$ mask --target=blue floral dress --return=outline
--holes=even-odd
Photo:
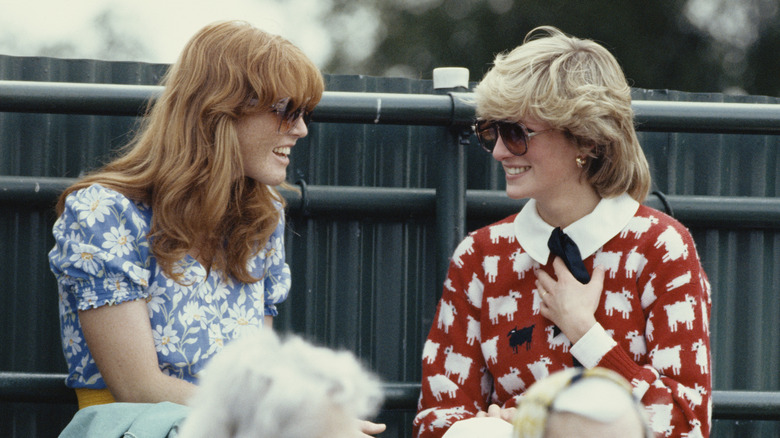
[[[290,270],[285,262],[284,243],[284,214],[265,248],[249,261],[249,273],[262,280],[251,284],[241,283],[212,270],[207,277],[205,268],[189,255],[176,264],[174,270],[183,274],[182,285],[163,274],[150,250],[150,244],[147,238],[150,228],[152,212],[149,206],[131,201],[122,194],[98,185],[93,185],[70,194],[66,199],[64,211],[52,228],[56,244],[49,254],[50,266],[59,284],[59,309],[63,352],[69,367],[67,385],[71,387],[100,389],[106,387],[87,346],[80,326],[78,311],[140,299],[146,300],[160,368],[166,374],[193,382],[209,358],[221,350],[229,340],[239,337],[244,332],[262,327],[264,315],[277,315],[276,304],[285,300],[290,289]]]

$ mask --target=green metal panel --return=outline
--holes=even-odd
[[[468,119],[467,110],[425,111],[426,104],[448,102],[449,96],[434,93],[430,81],[354,76],[326,76],[328,93],[318,109],[310,135],[294,147],[289,182],[301,181],[302,195],[289,192],[290,216],[287,237],[288,260],[293,271],[293,290],[277,321],[276,329],[297,332],[317,342],[354,351],[387,382],[418,382],[422,342],[430,326],[441,286],[437,271],[436,196],[444,165],[442,150],[452,145],[453,134],[443,121]],[[640,125],[640,139],[650,162],[656,188],[667,194],[677,216],[692,230],[715,292],[712,317],[715,390],[780,391],[780,335],[776,323],[780,310],[780,244],[777,203],[780,192],[778,142],[775,116],[763,106],[734,106],[730,117],[701,120],[702,111],[687,112],[665,120],[672,107],[656,115],[657,104],[672,101],[778,104],[777,99],[635,89],[635,108]],[[0,177],[20,176],[19,191],[0,192],[0,281],[5,287],[0,297],[0,340],[5,347],[0,359],[0,371],[65,372],[59,344],[56,286],[44,256],[53,243],[50,235],[52,195],[68,180],[42,178],[37,190],[25,189],[39,177],[72,178],[106,160],[126,139],[136,120],[130,116],[88,114],[129,114],[145,100],[136,95],[132,104],[69,103],[85,109],[76,114],[0,112]],[[0,80],[156,84],[165,68],[160,65],[0,56]],[[473,145],[464,146],[467,227],[468,231],[511,213],[522,204],[503,197],[504,173],[489,156]],[[0,436],[55,436],[72,414],[72,407],[0,403]],[[780,428],[776,422],[718,420],[713,436],[777,436]],[[391,427],[383,436],[409,436],[412,412],[394,411],[381,414]],[[397,94],[425,94],[411,103],[407,113],[394,108]],[[362,92],[365,98],[344,101],[337,92]],[[400,122],[411,114],[417,123]],[[681,132],[655,132],[670,127]],[[660,209],[657,197],[649,200]],[[13,103],[0,101],[0,109]]]

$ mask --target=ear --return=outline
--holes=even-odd
[[[590,141],[585,143],[581,143],[578,145],[579,153],[582,155],[588,156],[593,158],[597,158],[599,154],[599,150],[598,145],[594,142]]]

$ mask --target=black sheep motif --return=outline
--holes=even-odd
[[[532,335],[533,329],[535,325],[532,325],[519,330],[516,327],[510,331],[507,335],[509,338],[509,343],[513,350],[515,354],[518,352],[518,347],[526,343],[526,350],[529,350],[531,346]]]

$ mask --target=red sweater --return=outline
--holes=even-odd
[[[671,217],[645,206],[639,206],[629,222],[593,254],[585,254],[584,264],[591,273],[595,263],[606,267],[603,293],[595,317],[600,324],[578,342],[577,358],[585,367],[598,366],[612,369],[626,378],[645,407],[652,427],[660,437],[709,436],[711,409],[711,388],[709,342],[710,287],[688,230]],[[454,422],[471,417],[494,403],[507,407],[514,407],[527,387],[550,373],[573,366],[572,346],[564,334],[555,332],[553,323],[540,315],[533,268],[540,266],[512,233],[516,214],[472,233],[457,248],[451,261],[441,300],[423,352],[422,371],[422,391],[414,424],[416,437],[440,437]],[[595,352],[586,339],[593,332],[608,341],[607,347]],[[552,275],[551,256],[541,268]]]

